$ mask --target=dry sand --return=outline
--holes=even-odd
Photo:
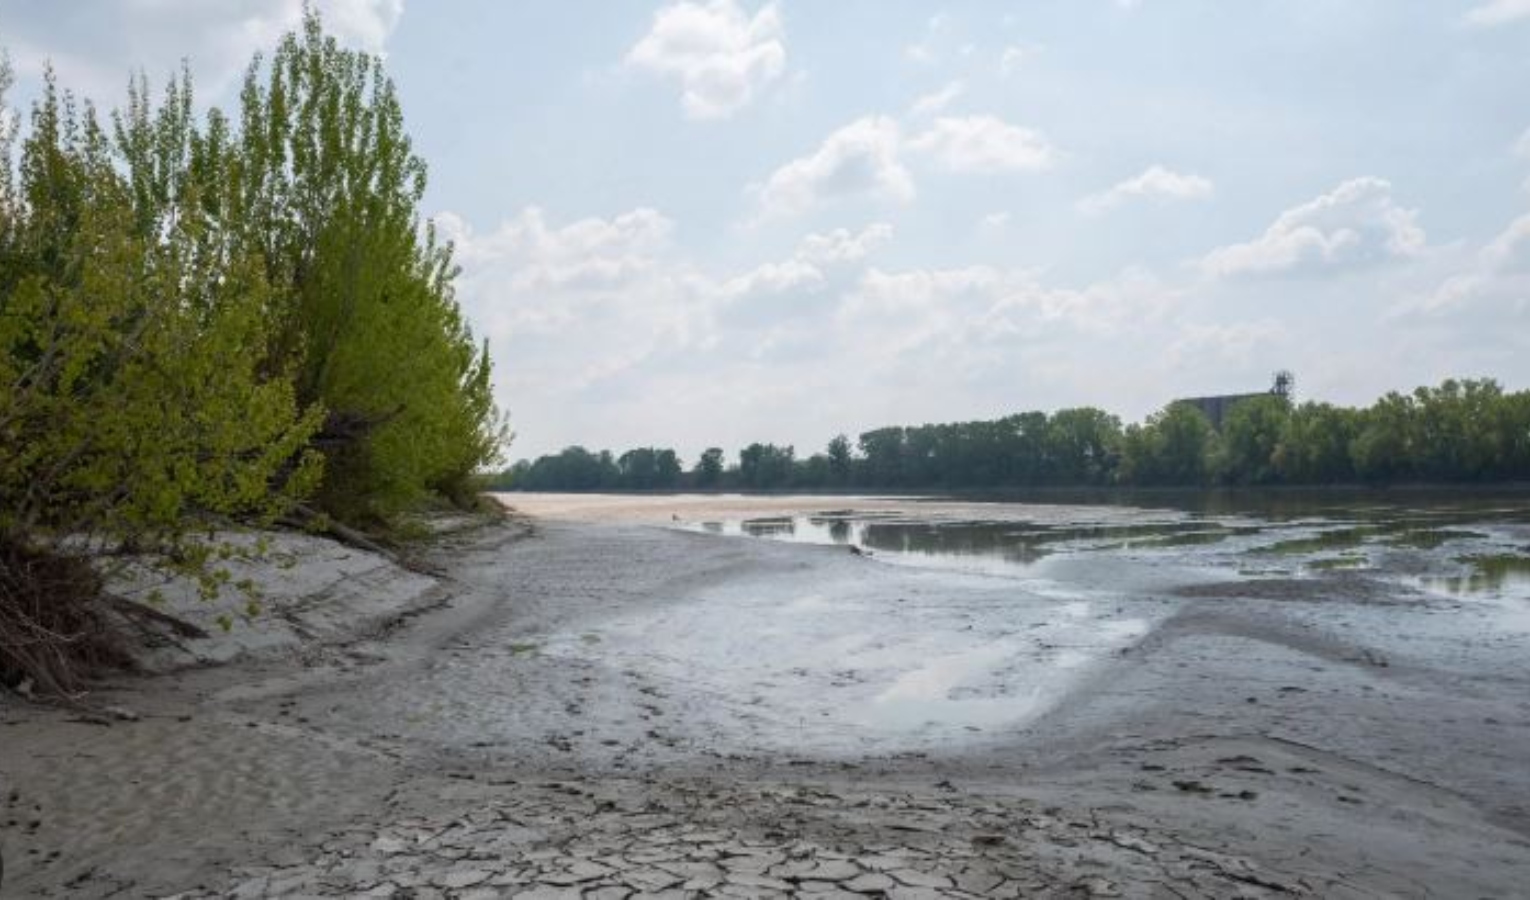
[[[279,639],[245,638],[233,663],[105,682],[88,699],[137,717],[107,720],[0,698],[0,843],[7,869],[0,896],[465,896],[604,897],[821,893],[831,896],[1521,896],[1530,879],[1530,688],[1522,636],[1451,632],[1449,610],[1342,575],[1278,587],[1280,602],[1236,602],[1242,581],[1166,570],[1105,619],[1146,622],[1143,631],[1097,647],[1025,718],[963,737],[873,728],[860,746],[832,722],[795,722],[775,703],[827,704],[864,686],[774,664],[787,649],[736,635],[668,634],[685,649],[735,641],[743,671],[767,673],[761,700],[728,694],[733,662],[714,660],[683,679],[643,623],[682,627],[720,598],[792,597],[826,584],[928,603],[935,577],[829,549],[686,533],[655,524],[831,508],[908,508],[908,501],[835,498],[572,498],[514,497],[533,521],[455,532],[429,553],[446,576],[429,580],[318,541],[294,548],[307,573],[271,611]],[[324,577],[326,553],[387,603],[357,605],[353,630],[326,612],[322,629],[304,624],[333,592],[355,592],[356,579]],[[946,590],[976,604],[999,588],[975,577]],[[1342,614],[1320,600],[1334,594],[1356,597]],[[193,652],[212,660],[232,656],[226,644]]]

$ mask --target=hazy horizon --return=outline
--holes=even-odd
[[[1093,404],[1134,421],[1178,396],[1264,390],[1277,368],[1296,371],[1298,397],[1354,404],[1449,376],[1491,376],[1518,390],[1530,380],[1530,1],[1199,3],[1135,0],[1011,4],[738,2],[516,3],[331,0],[315,4],[342,40],[384,54],[404,100],[408,129],[432,173],[424,209],[458,245],[460,301],[494,351],[498,396],[518,436],[509,457],[534,457],[576,442],[595,449],[672,445],[690,465],[701,448],[773,440],[812,453],[837,432]],[[129,71],[142,68],[157,85],[187,56],[203,103],[231,106],[244,65],[299,20],[299,0],[246,0],[217,7],[185,0],[35,4],[0,0],[0,45],[11,54],[23,111],[51,58],[62,84],[109,108],[122,102]]]

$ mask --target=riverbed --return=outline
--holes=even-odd
[[[1512,896],[1530,875],[1530,582],[1530,504],[1521,496],[1330,498],[1232,503],[1019,503],[928,498],[512,495],[525,530],[490,526],[442,543],[429,553],[443,601],[377,632],[284,655],[100,685],[96,700],[133,709],[133,720],[110,723],[0,701],[0,774],[8,791],[7,880],[26,896],[229,895],[589,896],[826,893],[883,896],[1276,896]]]

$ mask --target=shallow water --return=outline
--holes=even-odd
[[[1530,638],[1530,496],[1400,502],[1374,499],[1211,510],[1169,507],[1003,503],[907,504],[863,510],[807,498],[793,515],[675,521],[673,528],[730,539],[861,549],[870,558],[836,555],[797,569],[736,577],[689,592],[667,605],[622,612],[578,632],[550,635],[541,652],[615,666],[670,687],[724,748],[817,754],[911,751],[976,741],[1026,727],[1190,603],[1278,609],[1327,634],[1360,636],[1380,654],[1481,655],[1485,639],[1512,661]],[[1221,587],[1269,583],[1268,593]]]
[[[974,505],[984,516],[971,518],[923,514],[915,503],[906,514],[839,509],[804,515],[682,523],[681,528],[715,534],[858,548],[888,563],[997,574],[1028,572],[1050,557],[1107,554],[1143,561],[1213,569],[1233,567],[1243,574],[1302,574],[1354,568],[1438,589],[1453,596],[1505,592],[1521,596],[1530,578],[1530,497],[1516,495],[1457,498],[1446,495],[1409,502],[1367,500],[1288,503],[1269,515],[1270,501],[1254,499],[1244,510],[1223,499],[1215,512],[1104,505],[1093,506],[1004,503]]]

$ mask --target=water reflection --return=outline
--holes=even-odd
[[[1458,561],[1470,567],[1466,573],[1452,576],[1429,575],[1420,578],[1425,587],[1458,596],[1462,595],[1486,593],[1502,593],[1507,588],[1530,588],[1530,557],[1504,554],[1500,555],[1463,557]]]
[[[778,515],[739,520],[702,522],[688,527],[714,534],[750,536],[782,541],[861,548],[890,561],[1001,574],[1031,567],[1051,557],[1111,553],[1155,564],[1206,566],[1256,576],[1278,562],[1278,572],[1319,578],[1359,569],[1374,577],[1411,583],[1453,594],[1509,590],[1530,597],[1530,495],[1372,494],[1339,492],[1327,495],[1196,495],[1208,511],[1141,507],[973,502],[957,503],[910,499],[904,509],[828,509],[805,515]],[[1275,511],[1268,517],[1254,513],[1260,508]]]
[[[1032,529],[1017,528],[1015,523],[975,521],[889,521],[884,517],[843,514],[819,514],[810,516],[747,519],[737,523],[737,533],[791,542],[853,546],[876,552],[906,556],[957,557],[983,557],[1026,566],[1042,558],[1048,552],[1040,545],[1059,536]],[[705,529],[728,534],[728,526],[724,523],[719,529]]]

